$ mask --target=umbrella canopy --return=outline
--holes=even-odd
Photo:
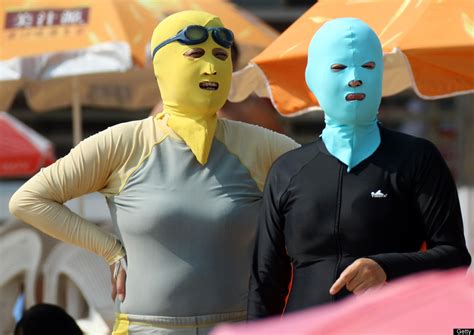
[[[109,108],[125,108],[131,110],[152,107],[161,100],[149,57],[149,42],[153,29],[160,20],[175,12],[192,9],[208,11],[219,16],[227,27],[234,31],[240,52],[239,66],[244,65],[266,47],[278,36],[277,32],[250,13],[224,0],[177,0],[173,1],[151,0],[107,0],[83,2],[79,0],[60,2],[56,0],[6,0],[0,3],[0,45],[7,45],[8,39],[19,39],[21,47],[17,53],[12,44],[8,55],[0,53],[0,110],[7,110],[17,92],[22,89],[30,108],[40,112],[71,106],[76,98],[80,101],[82,105]],[[52,27],[35,23],[29,29],[6,28],[5,24],[13,14],[23,10],[32,15],[34,22],[38,21],[39,13],[51,13],[60,17],[67,9],[77,10],[77,19],[81,24],[61,25],[59,21]],[[110,44],[125,47],[130,43],[130,50],[115,51],[104,50],[101,55],[98,47]],[[82,74],[75,90],[76,97],[72,95],[71,75],[76,74],[79,69]],[[35,48],[27,54],[28,49],[24,43],[26,36],[30,39],[36,38],[35,33],[39,35]],[[70,39],[65,44],[61,39],[66,34],[73,38],[76,34],[84,38]],[[124,60],[120,62],[105,58],[97,60],[100,55],[104,57],[114,57]],[[64,75],[65,70],[69,71],[68,77],[56,75],[61,71]],[[112,33],[116,40],[109,40]],[[79,42],[74,48],[73,40]],[[80,58],[87,62],[79,64]],[[6,59],[13,54],[17,57]],[[109,19],[115,23],[108,24]],[[95,32],[97,26],[102,28]],[[111,13],[104,15],[99,13]]]
[[[10,115],[5,112],[0,112],[0,178],[24,177],[33,175],[42,167],[50,164],[55,161],[53,145],[45,138]]]
[[[57,0],[4,0],[0,7],[0,42],[2,46],[0,50],[0,109],[8,109],[19,86],[24,88],[28,104],[34,110],[43,111],[73,105],[73,134],[76,145],[82,138],[82,117],[81,112],[82,100],[80,80],[89,74],[89,83],[99,73],[122,73],[128,70],[135,64],[143,66],[147,59],[149,38],[156,24],[155,18],[144,8],[133,0],[112,0],[90,1],[74,0],[58,2]]]
[[[15,93],[27,82],[26,97],[31,108],[38,110],[45,110],[64,106],[56,103],[51,97],[39,99],[37,85],[46,86],[45,81],[59,78],[59,87],[68,87],[72,85],[62,79],[80,75],[109,72],[123,72],[129,69],[135,64],[142,66],[147,62],[149,38],[156,24],[155,18],[144,8],[133,0],[109,0],[93,1],[71,0],[67,1],[47,0],[3,0],[0,5],[0,80],[0,109],[7,109],[11,103]],[[31,98],[28,88],[33,91]],[[50,87],[41,93],[49,92]],[[69,94],[69,104],[71,104],[71,99]]]
[[[432,272],[414,275],[394,282],[379,291],[365,294],[359,297],[352,297],[338,303],[311,309],[298,313],[290,314],[282,319],[275,318],[238,326],[222,326],[211,334],[216,335],[298,334],[302,335],[335,334],[451,334],[455,328],[472,328],[474,311],[474,273],[466,274],[466,269],[456,269],[445,272]]]
[[[371,26],[379,36],[383,47],[385,68],[383,87],[383,96],[394,95],[410,87],[422,98],[433,99],[474,92],[474,16],[474,2],[470,0],[442,1],[421,0],[417,1],[394,0],[390,1],[376,0],[370,1],[320,0],[286,30],[279,38],[260,54],[244,69],[234,75],[230,101],[241,101],[254,90],[259,96],[269,96],[280,113],[288,115],[319,107],[316,99],[306,86],[304,74],[307,60],[307,51],[310,40],[319,27],[330,19],[342,17],[353,17],[361,19]]]
[[[109,0],[93,1],[71,0],[67,1],[47,0],[3,0],[0,9],[0,24],[2,28],[0,32],[0,42],[2,46],[0,50],[0,60],[4,61],[18,57],[34,56],[80,49],[94,48],[101,44],[112,44],[111,48],[106,50],[112,53],[114,45],[119,52],[128,49],[135,62],[143,65],[147,59],[146,48],[150,34],[156,23],[147,11],[134,0]]]

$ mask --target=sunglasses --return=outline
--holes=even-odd
[[[227,29],[223,27],[212,27],[208,28],[198,25],[191,25],[178,32],[175,36],[168,39],[158,45],[153,51],[152,55],[152,59],[153,59],[158,50],[168,44],[172,42],[177,41],[182,44],[189,45],[194,45],[202,43],[208,39],[210,33],[216,43],[223,47],[227,49],[231,47],[234,41],[234,36],[231,30]]]

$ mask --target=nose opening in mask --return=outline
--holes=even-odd
[[[349,80],[348,86],[351,87],[358,87],[362,85],[364,83],[360,80],[351,80],[350,82]]]

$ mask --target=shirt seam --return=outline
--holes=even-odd
[[[250,177],[255,184],[255,185],[261,194],[263,191],[259,186],[259,184],[256,179],[253,175],[250,169],[247,165],[243,163],[239,156],[231,151],[227,145],[216,136],[214,136],[214,139],[223,145],[229,154],[235,157],[238,161],[247,171]]]
[[[165,138],[169,136],[169,135],[170,134],[166,133],[164,135],[151,146],[149,152],[144,156],[143,157],[135,167],[131,169],[131,170],[126,176],[123,183],[122,184],[118,191],[114,196],[116,196],[120,195],[123,190],[126,186],[128,184],[129,180],[133,175],[143,164],[151,155],[155,146],[159,145]]]
[[[278,208],[281,208],[281,200],[284,195],[288,192],[289,188],[292,183],[294,178],[301,173],[301,172],[304,168],[318,157],[321,153],[322,152],[318,151],[315,156],[302,165],[301,166],[289,179],[287,186],[278,199]]]

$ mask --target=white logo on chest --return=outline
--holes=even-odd
[[[371,192],[371,197],[374,198],[386,198],[387,196],[387,194],[382,193],[381,190],[376,191],[378,192]]]

